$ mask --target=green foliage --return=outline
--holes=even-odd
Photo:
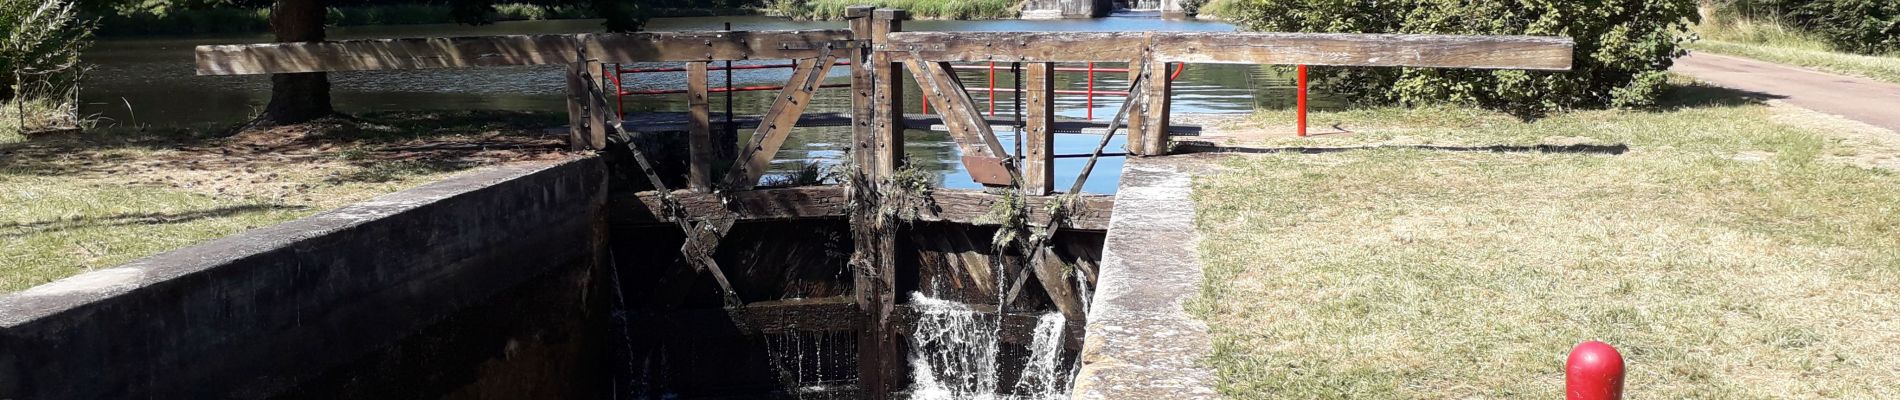
[[[77,120],[71,99],[83,69],[79,56],[81,51],[90,45],[92,24],[78,17],[74,4],[68,0],[0,0],[0,72],[5,74],[0,85],[0,101],[10,109],[8,131],[19,132],[56,127],[68,127]]]
[[[818,160],[805,160],[800,163],[799,168],[786,175],[767,175],[759,186],[770,187],[787,187],[824,185],[833,182],[841,182],[845,176],[836,166],[828,165]]]
[[[768,10],[771,14],[799,19],[830,20],[844,18],[845,9],[852,6],[867,5],[882,8],[904,8],[913,18],[926,19],[950,19],[955,20],[1015,18],[1019,12],[1016,0],[776,0],[769,3]]]
[[[1239,13],[1239,4],[1246,0],[1183,0],[1183,10],[1189,15],[1205,19],[1227,20],[1236,18]]]
[[[1716,0],[1713,5],[1721,25],[1748,24],[1787,25],[1805,35],[1813,35],[1825,41],[1836,50],[1874,55],[1900,53],[1900,2],[1889,0]]]
[[[1622,0],[1600,1],[1537,0],[1504,1],[1499,0],[1240,0],[1233,3],[1235,23],[1256,31],[1567,36],[1577,41],[1572,72],[1542,72],[1412,68],[1313,68],[1318,85],[1361,103],[1410,105],[1448,102],[1508,110],[1523,116],[1561,109],[1653,105],[1673,59],[1683,53],[1681,46],[1694,37],[1688,31],[1697,18],[1695,0]]]
[[[1795,9],[1789,16],[1791,21],[1803,28],[1821,35],[1842,50],[1866,54],[1883,54],[1900,52],[1900,1],[1888,0],[1824,0],[1810,2]]]

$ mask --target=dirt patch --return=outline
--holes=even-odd
[[[246,130],[227,135],[198,131],[140,132],[99,132],[38,137],[25,143],[0,148],[0,168],[13,173],[67,177],[112,183],[181,189],[210,195],[276,198],[323,203],[307,197],[315,187],[332,184],[386,181],[399,174],[453,171],[512,162],[567,158],[563,136],[554,133],[539,114],[493,113],[400,113],[328,118],[303,124]]]

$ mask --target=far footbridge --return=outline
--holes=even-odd
[[[895,233],[910,221],[922,219],[990,226],[1010,225],[985,214],[998,203],[1029,204],[1020,224],[1029,227],[1017,266],[998,268],[968,257],[934,273],[949,274],[996,300],[982,311],[1009,318],[1024,292],[1065,316],[1080,339],[1082,374],[1074,393],[1081,398],[1200,398],[1210,380],[1189,361],[1205,350],[1205,334],[1178,307],[1199,285],[1185,175],[1194,168],[1169,154],[1171,139],[1192,129],[1169,124],[1170,74],[1189,63],[1486,69],[1569,70],[1574,42],[1558,37],[1284,33],[1064,32],[905,32],[903,10],[856,7],[848,10],[849,30],[713,31],[389,39],[207,46],[197,48],[197,72],[202,75],[257,74],[564,64],[570,127],[567,138],[575,151],[623,151],[645,192],[620,207],[643,207],[639,218],[675,226],[685,238],[677,253],[690,267],[679,274],[713,277],[726,307],[715,313],[746,334],[807,330],[856,332],[856,388],[867,398],[885,398],[903,390],[905,363],[899,348],[909,319],[898,278],[920,272],[900,270],[899,249],[915,247]],[[850,234],[848,293],[835,301],[747,302],[712,255],[736,222],[824,216],[847,217]],[[851,130],[847,184],[842,187],[758,188],[761,177],[797,125],[846,124]],[[986,191],[938,190],[929,215],[901,212],[914,190],[898,180],[903,167],[905,128],[934,128],[949,133],[971,180],[991,187]],[[788,60],[791,76],[779,93],[764,115],[714,117],[708,77],[727,61]],[[1128,99],[1112,118],[1078,122],[1055,117],[1055,74],[1095,63],[1126,63]],[[669,114],[624,110],[617,100],[622,76],[616,64],[671,63],[686,74],[687,113]],[[1023,111],[1004,120],[984,113],[956,69],[993,63],[1021,76]],[[1097,159],[1112,151],[1132,156],[1118,199],[1077,194]],[[1074,251],[1054,249],[1062,234],[1091,231],[1108,235],[1092,262],[1066,263]],[[842,116],[804,112],[814,92],[828,86],[850,91],[851,108]],[[1103,139],[1088,155],[1058,155],[1053,150],[1054,134],[1061,130],[1096,133]],[[1060,156],[1088,158],[1077,180],[1062,188],[1054,180],[1054,160]],[[652,135],[684,136],[678,152],[642,147]],[[1004,146],[995,125],[1022,126],[1016,150]],[[849,68],[849,84],[824,84],[832,68]],[[752,132],[748,144],[718,132],[740,126]],[[931,104],[930,114],[903,114],[909,100]],[[670,171],[655,158],[684,158],[684,171]],[[1126,149],[1107,149],[1110,137],[1126,134]],[[906,77],[923,93],[905,94]]]

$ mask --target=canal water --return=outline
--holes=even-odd
[[[194,76],[192,49],[196,45],[269,42],[269,35],[256,35],[112,39],[99,41],[84,57],[95,65],[81,94],[81,112],[103,118],[102,124],[136,126],[228,126],[252,116],[267,103],[269,89],[268,76]],[[406,110],[502,110],[565,112],[563,66],[523,66],[505,67],[332,73],[333,101],[342,113]],[[1174,83],[1173,113],[1245,113],[1257,108],[1293,107],[1294,85],[1284,68],[1246,65],[1189,65]],[[906,21],[905,31],[1233,31],[1234,27],[1224,23],[1137,16],[1074,20]],[[367,26],[331,28],[330,39],[345,39],[599,32],[599,20],[506,21],[486,26],[444,25]],[[797,129],[774,164],[782,172],[810,162],[831,166],[843,159],[850,132],[844,127]],[[955,146],[943,132],[915,131],[906,134],[913,164],[937,172],[944,187],[977,187],[962,172]],[[655,19],[646,28],[655,31],[715,30],[730,22],[734,30],[844,29],[843,21],[803,21],[757,16]],[[1061,117],[1110,119],[1124,99],[1116,96],[1060,95],[1056,107]],[[686,110],[684,94],[630,96],[624,99],[628,112]],[[684,72],[625,75],[624,86],[628,90],[684,88]],[[736,70],[731,83],[736,86],[782,85],[789,76],[789,69]],[[737,114],[761,114],[776,92],[735,92],[730,100]],[[815,96],[809,112],[846,112],[850,101],[844,89],[826,89]],[[1059,134],[1057,154],[1086,154],[1095,147],[1099,135]],[[1014,116],[1014,98],[1006,92],[991,100],[986,92],[972,91],[980,108],[1005,118]],[[1067,188],[1086,158],[1064,158],[1057,162],[1057,188]],[[1084,191],[1112,194],[1117,182],[1113,172],[1093,174]],[[1126,89],[1126,73],[1095,73],[1096,90]],[[1082,90],[1088,86],[1086,73],[1058,73],[1058,89]],[[988,70],[965,70],[962,78],[971,87],[990,86]],[[998,64],[995,87],[1015,87],[1007,64]],[[1097,167],[1099,171],[1119,171],[1120,157],[1108,157]],[[847,68],[834,68],[827,83],[848,83]],[[1315,98],[1316,108],[1331,108],[1338,103],[1325,95]],[[913,85],[908,112],[923,112]],[[711,99],[716,112],[724,108],[727,98],[716,92]],[[724,73],[713,72],[711,86],[726,85]],[[1107,150],[1119,153],[1122,143],[1118,137]],[[1007,143],[1014,131],[998,130]],[[1098,67],[1120,68],[1124,65],[1104,63]],[[665,65],[626,65],[626,67],[656,67]]]

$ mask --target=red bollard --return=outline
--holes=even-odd
[[[1566,378],[1565,391],[1567,400],[1621,400],[1623,391],[1624,375],[1624,360],[1617,350],[1610,345],[1597,341],[1586,341],[1576,346],[1569,355],[1565,369]]]
[[[1305,138],[1308,134],[1307,128],[1308,88],[1308,67],[1300,64],[1297,68],[1297,123],[1297,136]]]

